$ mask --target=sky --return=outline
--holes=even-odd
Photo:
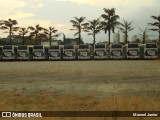
[[[140,34],[142,32],[139,30],[139,26],[141,29],[145,29],[146,27],[151,28],[147,23],[155,21],[150,18],[151,14],[156,16],[160,15],[160,1],[158,0],[0,0],[0,19],[3,20],[8,20],[9,18],[14,19],[18,21],[18,25],[16,26],[23,27],[34,26],[38,24],[43,27],[47,28],[50,26],[55,27],[58,31],[60,33],[65,33],[66,37],[69,38],[74,38],[77,36],[74,36],[75,31],[70,31],[71,28],[72,30],[72,25],[69,21],[75,17],[79,17],[83,16],[86,17],[86,23],[89,20],[97,19],[98,18],[104,13],[103,8],[116,8],[116,14],[120,16],[119,22],[120,21],[121,23],[124,19],[128,21],[133,21],[133,22],[132,26],[136,28],[133,31],[129,33],[129,38],[133,37],[131,36]],[[101,33],[97,35],[96,40],[98,42],[104,41],[108,40],[108,34],[104,34],[103,30]],[[87,33],[83,33],[82,36],[83,40],[85,43],[89,43],[93,41],[93,40],[92,36],[88,36]],[[152,35],[149,37],[153,39],[158,39],[158,34],[153,32],[149,32],[148,35]],[[3,37],[7,34],[3,34],[1,30],[0,33],[0,37]],[[118,32],[117,28],[115,32]],[[58,38],[61,39],[62,37]]]

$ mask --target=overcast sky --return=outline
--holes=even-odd
[[[38,24],[39,24],[43,27],[49,28],[47,27],[52,26],[54,26],[60,32],[66,33],[66,37],[69,37],[74,38],[74,31],[69,31],[72,27],[72,25],[70,21],[74,16],[79,17],[83,16],[87,18],[87,20],[92,20],[98,18],[102,13],[103,15],[103,8],[116,8],[116,12],[120,17],[119,21],[122,22],[123,18],[129,21],[133,21],[133,27],[135,27],[134,31],[130,33],[130,37],[131,37],[136,34],[139,34],[140,31],[138,27],[140,27],[143,29],[146,27],[150,27],[146,24],[149,22],[153,22],[154,21],[150,18],[151,14],[156,16],[160,15],[160,1],[158,0],[0,0],[0,19],[4,20],[5,19],[7,20],[8,18],[15,19],[18,21],[18,26],[27,27],[31,25],[34,26]],[[108,36],[103,33],[105,32],[101,32],[101,34],[97,35],[97,42],[101,41],[108,40]],[[84,42],[92,42],[92,36],[89,36],[85,33],[82,35]],[[149,35],[155,35],[151,37],[157,39],[159,35],[152,33],[154,32],[149,32]],[[1,33],[1,37],[5,36],[6,35]]]

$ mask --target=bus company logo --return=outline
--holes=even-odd
[[[12,117],[11,114],[11,112],[2,112],[2,117]]]

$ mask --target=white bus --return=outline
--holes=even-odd
[[[108,50],[106,44],[97,44],[95,45],[94,46],[94,59],[105,59],[109,58],[109,48]]]
[[[0,62],[2,60],[2,56],[3,48],[4,47],[0,46]]]
[[[33,58],[33,53],[32,55],[33,51],[33,47],[31,46],[23,45],[19,45],[17,49],[17,60],[32,60]]]
[[[93,55],[93,49],[91,45],[78,45],[78,59],[81,60],[88,60],[92,59]]]
[[[123,53],[125,58],[128,59],[139,59],[140,57],[140,47],[138,43],[129,43],[123,46]]]
[[[110,52],[110,59],[123,59],[123,49],[121,44],[117,43],[113,44],[111,44],[109,48]]]
[[[63,50],[62,46],[58,45],[52,45],[54,46],[50,46],[49,49],[49,60],[62,60],[62,51],[63,53],[62,49]]]
[[[16,60],[17,58],[17,46],[8,45],[4,45],[6,46],[3,46],[3,60]]]
[[[33,60],[48,60],[48,48],[50,47],[43,45],[34,45],[33,48]]]
[[[142,60],[143,59],[154,59],[158,58],[158,48],[157,44],[153,43],[145,43],[147,44],[142,44],[140,47],[140,52]]]
[[[77,58],[77,46],[75,45],[64,45],[63,50],[63,59],[66,60],[76,60]]]

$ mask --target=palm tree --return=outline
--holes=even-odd
[[[72,24],[73,29],[69,29],[72,30],[78,31],[73,35],[77,36],[75,35],[79,35],[79,39],[78,44],[81,44],[81,32],[84,31],[85,31],[85,27],[89,24],[88,23],[84,23],[84,22],[86,18],[84,17],[79,17],[81,18],[74,17],[74,20],[70,20],[70,21]]]
[[[142,36],[143,40],[143,44],[145,44],[145,43],[146,39],[145,41],[146,35],[149,31],[148,28],[145,28],[145,30],[142,30],[140,27],[139,29],[141,30],[142,34],[139,34]]]
[[[105,20],[101,22],[102,27],[103,25],[103,30],[104,30],[106,35],[107,31],[108,31],[108,35],[109,43],[110,45],[110,41],[111,31],[111,29],[114,34],[115,27],[120,24],[119,23],[117,20],[120,18],[118,15],[115,15],[115,8],[107,9],[105,8],[103,9],[105,14],[102,14],[101,17]]]
[[[9,19],[8,18],[8,22],[7,20],[2,20],[0,25],[1,25],[0,29],[4,30],[8,30],[3,33],[9,33],[9,39],[11,45],[11,41],[12,37],[11,37],[14,33],[15,32],[20,28],[18,27],[13,27],[19,23],[15,20]]]
[[[131,22],[129,22],[125,20],[122,21],[124,22],[119,24],[122,26],[117,28],[119,28],[121,32],[125,34],[125,42],[127,45],[128,41],[128,33],[134,29],[131,25],[132,24],[132,20]]]
[[[149,30],[155,31],[159,33],[159,45],[160,43],[160,14],[159,16],[155,17],[157,16],[152,16],[150,17],[156,21],[157,22],[151,23],[147,23],[150,25],[154,27],[156,27]]]
[[[33,37],[34,35],[36,42],[36,46],[37,44],[39,39],[43,38],[44,36],[46,39],[46,35],[44,34],[45,30],[45,28],[41,27],[40,26],[39,24],[34,27],[30,26],[27,28],[33,32],[30,32],[30,37]]]
[[[49,29],[45,29],[45,32],[44,32],[48,37],[49,35],[49,42],[51,46],[51,43],[52,37],[58,37],[58,34],[57,34],[53,36],[52,35],[52,34],[57,32],[59,30],[57,30],[53,27],[50,26]]]
[[[26,34],[30,32],[25,28],[21,27],[20,29],[19,27],[19,34],[22,38],[23,42],[22,43],[24,46],[25,36]]]
[[[90,33],[87,35],[92,35],[93,37],[93,44],[95,44],[96,40],[96,34],[100,33],[101,29],[102,31],[102,25],[101,27],[100,23],[99,19],[94,19],[96,20],[91,21],[90,20],[88,24],[90,25],[86,26],[86,31]]]

